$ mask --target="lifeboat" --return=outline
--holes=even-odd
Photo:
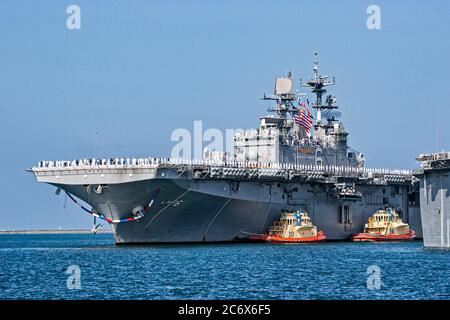
[[[269,229],[268,235],[265,236],[265,241],[275,243],[304,243],[325,241],[327,236],[321,231],[317,231],[317,228],[312,223],[310,218],[306,212],[294,211],[296,212],[283,212],[279,221],[275,221]]]
[[[379,210],[368,219],[368,222],[365,226],[363,233],[353,234],[350,240],[358,242],[367,241],[371,242],[394,241],[404,241],[413,240],[415,237],[415,232],[409,228],[408,224],[403,222],[401,218],[396,211],[391,208],[387,208],[382,210]]]

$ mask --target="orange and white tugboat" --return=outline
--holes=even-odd
[[[411,240],[415,238],[415,234],[413,230],[410,230],[409,225],[403,222],[399,215],[391,208],[387,208],[383,210],[379,210],[368,219],[368,223],[365,226],[363,233],[352,235],[351,240],[354,241],[370,241],[374,242],[379,241],[400,241]]]
[[[310,218],[306,212],[294,211],[296,212],[283,212],[279,221],[275,221],[269,229],[269,232],[265,239],[267,242],[282,243],[297,243],[318,242],[327,240],[325,234],[321,231],[318,232],[316,226],[313,225]]]

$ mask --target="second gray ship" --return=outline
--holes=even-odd
[[[450,248],[450,152],[440,152],[432,154],[421,154],[417,159],[421,164],[421,168],[414,173],[420,180],[420,203],[424,246],[435,248]]]
[[[313,104],[293,92],[293,73],[276,80],[273,95],[263,97],[273,105],[269,110],[273,115],[261,117],[258,128],[235,134],[234,155],[206,151],[204,159],[183,161],[179,159],[145,158],[136,159],[122,158],[41,161],[31,169],[38,181],[55,185],[58,194],[62,189],[85,211],[110,223],[117,244],[146,243],[225,242],[245,240],[251,235],[265,233],[274,220],[278,220],[284,210],[299,210],[307,212],[318,229],[323,230],[329,240],[344,240],[363,229],[368,217],[382,207],[393,207],[421,238],[421,226],[416,178],[408,170],[369,169],[364,167],[364,156],[347,145],[348,134],[339,118],[335,96],[326,95],[326,87],[335,84],[334,79],[319,75],[317,58],[314,63],[313,78],[300,84],[310,89],[315,98]]]

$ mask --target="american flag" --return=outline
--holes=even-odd
[[[304,127],[305,128],[305,132],[309,135],[312,127],[313,126],[312,117],[310,112],[308,108],[304,102],[303,102],[299,105],[303,108],[300,108],[297,115],[294,115],[294,122]],[[305,115],[305,111],[307,112]]]

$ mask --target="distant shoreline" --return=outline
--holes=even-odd
[[[0,230],[0,235],[5,234],[87,234],[92,233],[92,231],[88,229],[76,229],[72,230]],[[98,234],[108,234],[112,233],[112,230],[105,229],[96,230]]]

